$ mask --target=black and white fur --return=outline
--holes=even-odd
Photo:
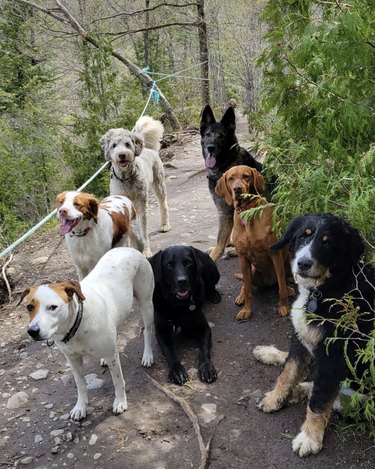
[[[281,249],[288,244],[291,257],[292,271],[300,293],[293,305],[291,314],[294,330],[290,350],[281,373],[274,389],[266,394],[259,404],[259,408],[266,412],[273,412],[294,400],[298,393],[309,397],[306,419],[299,434],[293,439],[293,450],[301,456],[319,452],[322,448],[324,432],[329,420],[333,404],[338,395],[341,382],[347,378],[353,378],[347,364],[345,353],[353,365],[355,364],[356,350],[365,347],[370,333],[374,326],[375,270],[371,265],[364,264],[361,260],[364,250],[364,244],[357,230],[342,218],[329,214],[314,214],[298,217],[291,221],[279,242],[273,245],[273,249]],[[343,307],[339,303],[347,295],[351,295],[354,305],[358,310],[357,331],[339,326],[334,321],[339,319],[344,313]],[[260,361],[271,364],[272,360],[268,355],[272,353],[275,360],[283,361],[283,355],[273,348],[257,347],[253,352]],[[305,386],[305,393],[301,392],[301,383],[310,372],[312,377],[312,387]],[[356,374],[361,376],[367,366],[362,364],[356,368]],[[335,331],[340,339],[327,344],[327,339],[335,336]]]

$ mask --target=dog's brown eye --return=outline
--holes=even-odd
[[[57,305],[50,305],[47,309],[51,311],[53,311],[57,309]]]
[[[192,261],[187,259],[187,260],[184,261],[184,265],[187,267],[190,267],[192,265]]]
[[[111,146],[112,148],[116,148],[117,144],[115,143],[114,142]]]
[[[329,240],[328,236],[323,236],[322,241],[323,245],[326,246],[330,244],[330,240]]]
[[[130,143],[128,142],[126,142],[125,146],[128,148],[130,148]]]
[[[167,263],[166,266],[166,267],[168,270],[172,270],[174,267],[175,266],[171,263]]]
[[[31,312],[34,308],[35,307],[31,304],[28,304],[27,307],[26,307],[29,312]]]

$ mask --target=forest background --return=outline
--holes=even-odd
[[[0,0],[0,251],[5,248],[54,209],[56,193],[78,188],[105,163],[98,139],[111,127],[132,128],[147,104],[147,113],[163,121],[167,133],[178,133],[186,127],[198,127],[202,107],[210,102],[218,117],[233,102],[248,116],[253,152],[260,152],[265,160],[266,174],[278,176],[273,198],[278,218],[284,225],[294,216],[309,212],[330,212],[347,217],[360,231],[366,242],[370,259],[375,260],[375,11],[373,0],[234,0],[172,0],[64,0]],[[362,430],[368,425],[371,435],[375,435],[375,399],[373,391],[375,371],[374,366],[359,388],[371,397],[352,412]],[[108,170],[104,170],[86,189],[99,197],[108,195]],[[360,360],[374,362],[375,338],[373,334]],[[356,317],[357,312],[348,308],[349,317]]]
[[[375,82],[375,12],[373,1],[253,0],[209,0],[164,2],[160,0],[85,0],[53,1],[1,0],[0,39],[0,185],[0,249],[5,247],[54,208],[56,194],[60,191],[80,187],[104,162],[98,138],[110,127],[132,127],[151,96],[147,113],[162,119],[169,133],[190,125],[198,126],[201,108],[209,102],[219,116],[232,98],[248,117],[254,141],[254,151],[263,151],[267,170],[279,178],[274,199],[283,222],[303,212],[328,211],[348,217],[364,236],[370,249],[375,245],[375,123],[374,114]],[[86,189],[100,197],[108,194],[108,171],[104,171]]]

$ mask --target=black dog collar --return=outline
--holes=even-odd
[[[126,180],[117,175],[112,165],[111,170],[111,175],[110,175],[112,179],[112,176],[115,176],[115,178],[122,182],[126,182],[124,181]]]
[[[64,337],[62,340],[63,343],[67,343],[76,333],[80,325],[82,320],[83,310],[83,304],[82,300],[78,299],[78,309],[76,318],[74,323],[72,327]],[[54,341],[51,341],[47,340],[47,345],[48,347],[52,347],[54,345]]]
[[[76,318],[74,323],[72,327],[65,336],[62,340],[62,342],[67,343],[76,333],[81,323],[83,312],[83,304],[82,300],[78,299],[78,310]]]

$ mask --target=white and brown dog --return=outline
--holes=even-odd
[[[28,333],[36,341],[46,340],[55,342],[66,357],[72,369],[77,386],[78,396],[77,403],[70,413],[72,419],[79,420],[87,416],[88,395],[83,366],[83,356],[90,355],[104,359],[110,370],[115,390],[115,399],[113,403],[113,412],[118,415],[127,409],[127,400],[125,390],[125,383],[122,372],[117,345],[117,329],[129,315],[132,309],[134,295],[142,315],[145,328],[144,333],[144,349],[142,365],[148,367],[153,363],[152,341],[153,325],[153,307],[152,298],[154,287],[154,279],[151,266],[143,254],[131,248],[122,247],[110,250],[100,260],[92,272],[80,283],[74,280],[28,288],[21,295],[20,303],[26,296],[27,308],[30,319]]]
[[[162,123],[149,116],[144,116],[137,120],[133,133],[123,128],[110,129],[99,141],[104,151],[105,158],[112,163],[110,186],[110,195],[120,194],[129,197],[134,203],[142,224],[143,234],[145,238],[145,245],[144,254],[148,257],[152,255],[148,236],[148,224],[147,219],[149,190],[152,186],[159,203],[161,222],[161,231],[167,233],[170,229],[164,168],[159,156],[160,142],[164,131]]]
[[[131,200],[124,196],[111,196],[104,199],[100,203],[96,197],[90,194],[71,191],[60,193],[57,197],[57,217],[61,220],[60,233],[65,235],[66,245],[81,281],[95,266],[101,257],[109,250],[114,247],[131,246],[142,252],[144,247],[142,231],[137,213]]]

